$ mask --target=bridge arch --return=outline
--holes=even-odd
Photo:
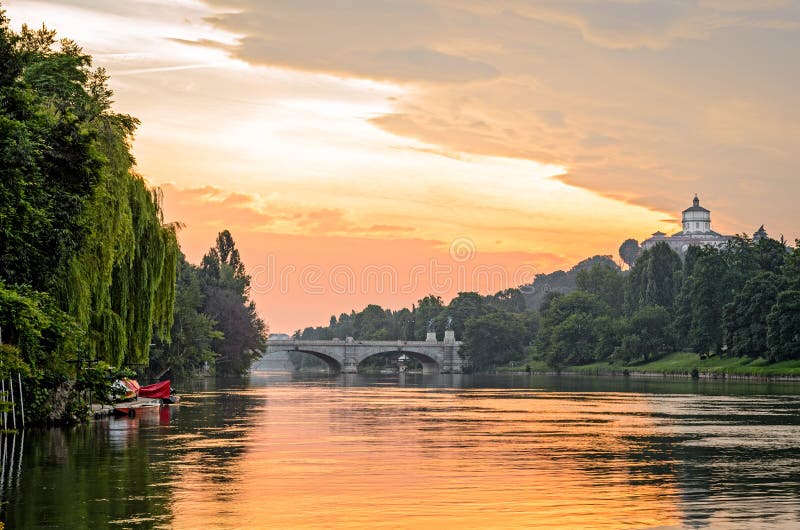
[[[270,355],[274,353],[285,353],[289,354],[293,352],[298,352],[310,355],[324,362],[332,373],[338,373],[342,371],[342,362],[337,358],[327,353],[310,349],[298,348],[286,348],[281,350],[275,349],[270,349],[266,355]]]
[[[441,360],[424,352],[417,351],[405,348],[385,349],[386,348],[377,350],[358,357],[358,366],[367,359],[379,355],[391,354],[400,356],[404,354],[420,362],[423,368],[423,374],[433,374],[441,372]]]
[[[366,359],[375,355],[386,354],[398,355],[405,354],[421,363],[424,373],[461,373],[463,361],[458,352],[461,343],[454,340],[453,333],[449,330],[450,336],[444,341],[427,340],[423,341],[387,341],[355,340],[349,336],[344,340],[333,339],[329,340],[269,339],[265,353],[292,352],[302,352],[318,358],[327,364],[334,372],[357,373],[357,366]]]

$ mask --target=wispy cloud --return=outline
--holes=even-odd
[[[542,271],[597,253],[613,253],[623,239],[675,228],[674,217],[696,191],[712,209],[716,226],[722,232],[750,231],[761,223],[790,238],[797,236],[800,153],[800,70],[795,65],[800,42],[798,2],[778,0],[505,0],[497,3],[474,0],[348,0],[207,0],[108,2],[98,0],[16,1],[5,6],[14,22],[46,23],[82,44],[111,73],[117,108],[143,120],[134,147],[140,170],[155,184],[164,184],[170,218],[187,223],[180,240],[190,255],[202,253],[218,230],[227,226],[242,234],[242,249],[257,262],[263,249],[275,247],[299,262],[324,261],[326,251],[344,261],[373,251],[401,263],[412,254],[441,256],[450,240],[469,236],[482,251],[511,266],[533,258]]]

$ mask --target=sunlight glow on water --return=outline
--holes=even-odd
[[[119,528],[243,528],[416,527],[505,528],[527,526],[543,528],[800,527],[800,396],[770,395],[762,387],[757,395],[705,395],[686,393],[688,383],[673,392],[622,392],[615,383],[601,393],[547,379],[525,378],[525,388],[485,388],[510,385],[504,378],[467,380],[463,388],[447,388],[448,381],[429,379],[433,384],[411,378],[402,387],[395,381],[354,380],[346,387],[340,379],[316,381],[254,375],[247,386],[187,393],[181,406],[143,414],[134,419],[108,420],[75,429],[27,432],[19,476],[4,486],[3,518],[11,528],[72,528],[109,526]]]

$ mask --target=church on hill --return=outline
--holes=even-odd
[[[670,236],[660,231],[656,232],[649,238],[642,242],[641,249],[645,250],[651,248],[660,242],[666,242],[675,252],[684,253],[691,246],[703,246],[710,245],[718,248],[723,247],[733,236],[722,235],[712,230],[710,211],[700,205],[700,199],[695,195],[692,206],[682,211],[682,230]]]

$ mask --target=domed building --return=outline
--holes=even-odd
[[[675,252],[684,253],[691,246],[703,246],[710,245],[718,248],[724,246],[732,236],[721,235],[711,229],[711,220],[710,211],[700,205],[699,198],[695,195],[692,206],[682,211],[682,224],[683,230],[670,236],[658,231],[641,243],[642,251],[651,248],[659,242],[666,242]]]

